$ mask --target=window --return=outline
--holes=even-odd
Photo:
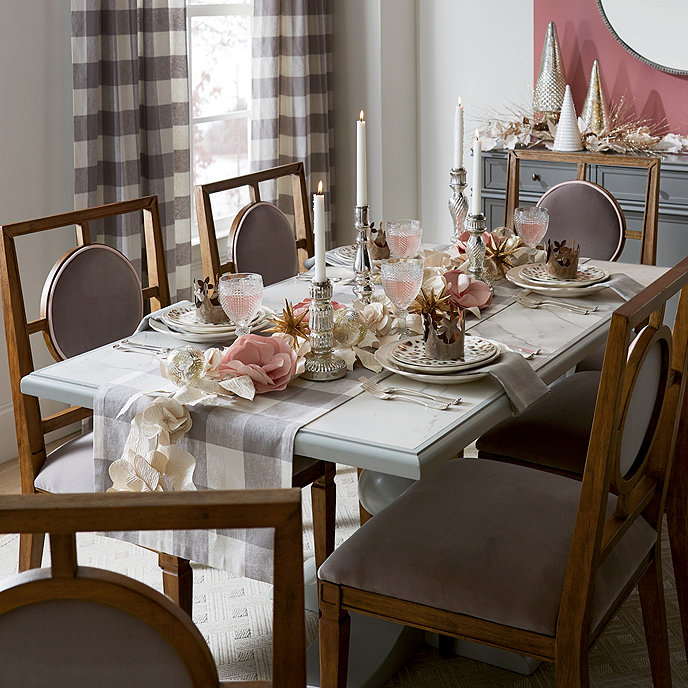
[[[252,0],[187,0],[187,22],[190,107],[191,186],[249,173],[250,164],[251,31],[252,11]],[[213,202],[213,213],[219,235],[228,233],[231,221],[239,209],[249,201],[246,188],[215,195]],[[197,240],[197,222],[194,210],[192,236]]]

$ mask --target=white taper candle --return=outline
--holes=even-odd
[[[323,189],[323,182],[319,181],[318,192],[313,195],[313,215],[314,237],[314,248],[315,268],[314,281],[321,283],[326,280],[325,255],[325,213]]]
[[[454,125],[454,145],[453,168],[457,169],[463,166],[463,154],[464,132],[464,109],[461,101],[461,97],[459,97],[455,110]]]
[[[473,146],[473,168],[472,187],[471,214],[477,215],[481,213],[481,170],[482,166],[481,153],[481,144],[477,129],[475,133],[475,138]]]
[[[356,206],[362,206],[368,205],[367,186],[367,159],[366,136],[366,122],[364,119],[364,112],[361,110],[359,120],[356,124],[357,128],[356,130],[357,134],[356,140],[357,146],[357,181]]]

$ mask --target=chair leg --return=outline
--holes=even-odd
[[[638,586],[645,632],[653,680],[654,688],[671,688],[672,682],[669,647],[661,563],[656,557],[640,579]]]
[[[346,688],[347,678],[350,627],[350,618],[348,612],[341,607],[339,586],[320,582],[319,654],[320,660],[320,688]]]
[[[567,639],[556,643],[555,666],[556,688],[589,688],[590,684],[588,654],[586,642],[577,633]]]
[[[336,467],[334,463],[329,463],[324,475],[313,482],[311,488],[313,519],[313,527],[315,550],[316,565],[318,568],[334,550],[336,514],[336,490],[335,481]]]
[[[41,533],[33,533],[29,534],[20,534],[19,557],[19,572],[41,567],[45,538],[45,534]]]
[[[164,593],[182,609],[191,616],[192,612],[193,582],[193,574],[188,560],[161,552],[159,554],[159,566],[162,570],[163,580],[163,587]]]
[[[668,532],[678,600],[686,658],[688,659],[688,516],[685,507],[682,508],[670,499],[667,503],[667,516]],[[678,499],[686,499],[684,497]]]

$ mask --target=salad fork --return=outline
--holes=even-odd
[[[453,397],[441,395],[434,395],[422,391],[409,388],[390,386],[384,387],[369,378],[364,377],[360,377],[359,380],[364,388],[369,388],[380,392],[393,393],[403,393],[415,395],[423,398],[442,403],[447,403],[451,405],[456,405],[461,401],[461,397]]]
[[[443,402],[428,395],[420,396],[412,390],[402,390],[399,388],[391,388],[386,389],[379,386],[375,383],[371,383],[367,378],[361,378],[362,388],[367,392],[378,398],[385,400],[399,399],[419,404],[431,409],[440,410],[447,410],[455,402],[452,400]]]

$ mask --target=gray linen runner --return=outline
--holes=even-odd
[[[201,405],[188,406],[194,425],[177,445],[196,459],[193,481],[197,489],[279,488],[291,486],[294,437],[301,427],[362,392],[357,379],[360,375],[375,376],[370,370],[358,369],[341,380],[326,383],[310,382],[297,377],[284,391],[258,395],[251,401],[237,398],[231,401],[222,401],[220,406]],[[116,533],[118,538],[255,579],[270,582],[272,578],[272,530],[266,529],[225,531],[193,531],[146,533]],[[121,456],[133,417],[151,402],[151,396],[140,397],[120,418],[116,416],[134,394],[143,391],[172,390],[174,385],[160,377],[157,366],[148,372],[127,375],[97,391],[94,401],[94,450],[96,491],[104,491],[113,485],[108,472],[110,464]]]

